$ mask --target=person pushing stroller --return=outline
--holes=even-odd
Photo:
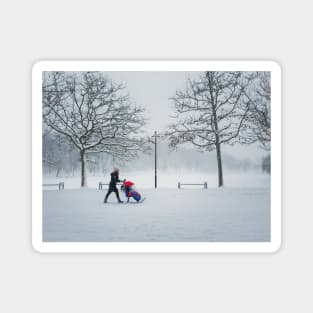
[[[119,170],[118,168],[114,168],[113,172],[109,175],[111,175],[111,179],[109,184],[109,188],[107,193],[104,199],[104,203],[107,203],[107,200],[110,194],[113,192],[115,193],[119,204],[124,202],[120,199],[118,190],[116,184],[121,181],[119,178]]]

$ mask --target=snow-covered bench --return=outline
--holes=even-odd
[[[201,183],[184,183],[178,182],[178,189],[180,189],[182,185],[183,186],[196,186],[200,185],[198,186],[203,186],[205,190],[206,188],[207,190],[207,182]]]
[[[60,183],[56,183],[52,184],[53,183],[49,184],[43,184],[43,187],[48,186],[58,186],[59,191],[60,190],[64,190],[64,182],[58,182]]]
[[[103,186],[109,186],[109,183],[105,183],[99,182],[99,190],[102,190],[103,188]],[[117,183],[117,185],[122,185],[122,183]]]

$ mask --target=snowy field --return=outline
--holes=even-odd
[[[44,190],[43,195],[43,240],[53,242],[145,242],[149,241],[172,242],[263,242],[270,241],[270,188],[268,175],[261,175],[259,179],[243,180],[240,188],[227,187],[202,189],[198,188],[179,189],[175,188],[160,188],[156,190],[152,188],[140,189],[138,183],[137,188],[147,199],[142,203],[129,203],[117,204],[115,194],[111,194],[108,204],[102,203],[106,192],[97,190],[98,178],[94,179],[93,185],[89,183],[89,188],[77,189],[68,189],[65,180],[65,190],[61,191],[53,190]],[[177,180],[172,180],[165,187],[177,186]],[[238,179],[235,185],[240,185]]]

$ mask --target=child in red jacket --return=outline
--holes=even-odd
[[[127,202],[129,202],[129,200],[131,197],[138,202],[141,200],[141,194],[137,191],[134,188],[134,183],[131,181],[125,179],[123,180],[123,184],[121,187],[122,191],[124,191],[127,198]]]

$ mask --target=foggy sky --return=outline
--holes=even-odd
[[[146,128],[148,132],[152,134],[155,131],[163,131],[169,123],[173,122],[169,116],[174,114],[173,103],[168,99],[175,95],[176,90],[184,88],[185,84],[186,78],[191,76],[191,72],[139,72],[107,72],[109,77],[111,77],[113,81],[117,80],[125,83],[132,99],[138,104],[147,109],[145,114],[149,119]],[[197,73],[193,71],[194,75]]]

